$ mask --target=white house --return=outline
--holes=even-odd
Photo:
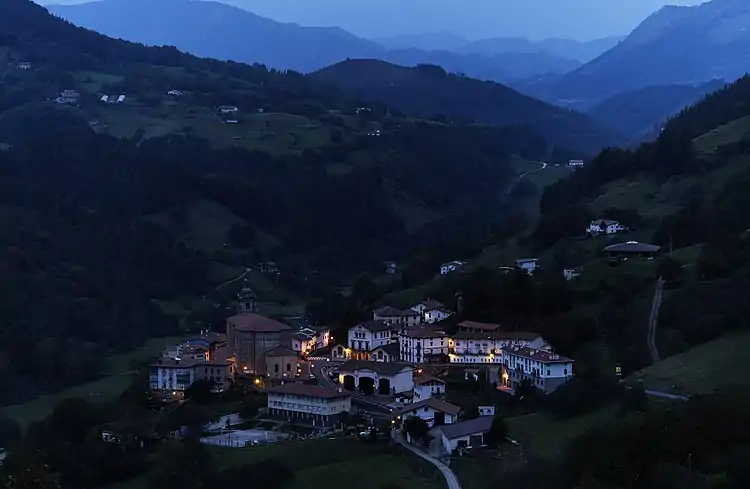
[[[449,337],[444,331],[425,328],[406,330],[399,335],[399,343],[401,350],[401,358],[403,361],[416,363],[427,363],[430,357],[437,355],[447,355],[449,351]]]
[[[339,382],[346,390],[353,391],[357,390],[366,394],[392,395],[414,390],[413,373],[415,369],[412,365],[398,362],[381,362],[358,360],[350,360],[339,366]]]
[[[496,411],[496,409],[494,405],[486,405],[482,406],[478,406],[477,408],[480,416],[494,416]]]
[[[435,396],[445,395],[446,389],[446,383],[440,379],[429,375],[424,375],[414,379],[414,389],[413,398],[415,402],[422,401]]]
[[[236,106],[232,105],[223,105],[218,108],[219,112],[224,114],[233,113],[237,113],[240,109]]]
[[[371,350],[392,342],[391,326],[383,320],[377,319],[350,328],[348,332],[348,346],[351,350],[351,357],[361,359],[366,358]]]
[[[584,160],[578,159],[571,159],[570,161],[569,159],[568,166],[571,167],[583,167],[584,165]]]
[[[528,380],[537,388],[545,393],[549,393],[568,382],[574,375],[573,368],[574,360],[547,351],[520,346],[509,346],[502,349],[503,363],[502,361],[501,387],[513,392],[523,381]]]
[[[289,423],[299,423],[310,424],[314,426],[334,426],[344,421],[346,415],[351,409],[351,397],[348,393],[324,386],[295,383],[286,383],[267,390],[268,395],[267,404],[269,417],[282,420]]]
[[[440,428],[441,435],[440,438],[444,449],[448,454],[452,454],[456,449],[462,449],[477,448],[486,445],[484,439],[484,435],[490,431],[494,417],[482,416],[477,418],[452,424],[446,425]]]
[[[327,329],[316,330],[308,327],[304,327],[292,335],[291,340],[291,349],[296,351],[301,354],[306,355],[318,349],[324,348],[328,346],[330,342],[330,331]]]
[[[573,279],[581,274],[581,272],[575,269],[565,269],[564,268],[563,273],[565,280],[569,281]]]
[[[108,103],[109,99],[109,96],[107,95],[102,95],[100,99],[101,102]]]
[[[412,328],[418,326],[421,322],[421,314],[410,309],[402,310],[389,306],[385,306],[374,310],[373,313],[373,320],[379,320],[384,322],[389,325],[401,325],[403,329]]]
[[[590,235],[607,234],[615,234],[626,230],[627,228],[617,221],[614,220],[598,219],[590,222],[589,226],[586,229],[586,233]]]
[[[530,275],[534,273],[534,272],[538,266],[538,259],[534,258],[527,258],[525,259],[518,259],[515,261],[516,267],[521,269]]]
[[[440,275],[444,275],[463,269],[465,262],[461,261],[452,261],[442,264],[440,267]]]
[[[171,358],[162,358],[149,367],[149,379],[150,389],[155,390],[175,393],[182,393],[198,380],[206,380],[214,383],[214,392],[222,392],[228,388],[231,375],[230,363],[226,361],[187,360]]]
[[[456,423],[459,415],[461,411],[460,407],[440,400],[435,398],[430,398],[420,401],[414,400],[414,402],[403,407],[398,410],[398,415],[402,420],[411,416],[415,416],[425,420],[430,427]]]
[[[545,344],[544,339],[538,333],[522,332],[511,332],[495,331],[486,333],[462,332],[454,333],[449,339],[449,362],[456,364],[494,364],[501,365],[503,361],[502,349],[511,346],[519,346],[537,349],[542,348]]]
[[[172,96],[179,97],[183,96],[183,92],[178,90],[169,90],[167,93],[167,95]]]
[[[116,103],[124,103],[126,98],[126,96],[124,95],[119,95],[116,100]]]
[[[454,314],[447,307],[438,301],[428,299],[416,305],[411,307],[410,310],[417,312],[422,315],[422,322],[429,324],[432,324],[443,320]]]
[[[16,67],[22,70],[30,70],[32,66],[31,62],[19,62]]]
[[[396,274],[397,270],[397,264],[394,262],[390,261],[384,263],[385,269],[385,273],[391,275],[392,275]]]

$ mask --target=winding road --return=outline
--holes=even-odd
[[[541,164],[539,168],[526,172],[518,176],[509,186],[506,192],[506,195],[509,195],[517,184],[522,180],[529,175],[536,173],[543,170],[547,168],[548,164],[540,161],[535,163]]]
[[[658,318],[660,309],[664,294],[664,281],[663,277],[659,277],[654,294],[649,320],[647,339],[647,344],[653,363],[656,363],[660,361],[660,356],[656,344],[656,333],[658,322]]]
[[[394,430],[392,433],[392,439],[408,450],[437,467],[447,482],[448,489],[461,489],[460,483],[454,472],[445,464],[408,443],[404,440],[399,430]]]

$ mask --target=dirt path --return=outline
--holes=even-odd
[[[522,180],[528,176],[535,173],[539,172],[547,168],[548,164],[545,162],[535,162],[540,164],[539,168],[526,172],[518,176],[509,186],[506,192],[506,195],[509,195],[517,184]]]

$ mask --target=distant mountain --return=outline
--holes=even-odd
[[[466,119],[489,125],[527,125],[537,130],[540,134],[553,143],[591,153],[604,146],[617,144],[621,140],[585,115],[552,106],[522,94],[504,85],[448,74],[437,66],[423,65],[413,68],[407,68],[376,60],[348,60],[318,71],[307,77],[315,81],[341,88],[368,99],[379,101],[410,115],[428,117],[440,115],[446,118]]]
[[[476,78],[505,82],[542,73],[564,73],[577,68],[579,63],[561,59],[545,53],[521,53],[486,56],[456,53],[443,50],[402,49],[390,50],[372,41],[360,38],[337,27],[305,27],[295,24],[279,23],[236,7],[213,1],[171,0],[105,0],[76,5],[52,5],[48,7],[50,12],[78,25],[115,37],[151,45],[170,45],[199,56],[248,63],[258,63],[278,69],[290,69],[304,73],[313,71],[350,58],[375,58],[404,65],[437,64],[453,72],[460,72]]]
[[[750,70],[750,30],[746,29],[750,21],[750,3],[745,0],[714,0],[692,7],[664,7],[646,19],[623,41],[607,52],[557,81],[543,81],[536,85],[524,88],[528,93],[547,100],[566,101],[600,101],[615,94],[651,86],[679,84],[699,84],[713,79],[734,80]]]
[[[488,38],[475,41],[462,45],[456,52],[491,56],[503,53],[523,53],[528,54],[543,53],[560,58],[574,60],[584,63],[593,59],[617,45],[624,37],[609,37],[583,42],[567,39],[551,38],[538,41],[533,41],[522,38]]]
[[[438,50],[451,51],[455,51],[465,45],[470,44],[469,40],[455,33],[448,31],[438,31],[425,33],[407,34],[374,38],[373,41],[389,49],[419,49],[429,51]]]
[[[671,117],[676,115],[683,109],[697,102],[707,95],[723,87],[726,83],[718,79],[697,86],[689,85],[669,85],[648,87],[618,94],[606,99],[589,110],[588,114],[620,134],[628,137],[637,142],[649,137],[658,135],[661,127]]]

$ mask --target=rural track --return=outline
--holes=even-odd
[[[656,343],[656,334],[658,323],[658,317],[664,294],[664,280],[662,276],[658,278],[654,295],[649,319],[647,337],[647,345],[652,359],[652,363],[656,363],[660,361],[660,357]]]
[[[547,168],[548,164],[544,162],[539,161],[540,167],[536,169],[526,172],[518,176],[509,186],[506,192],[506,195],[509,195],[517,184],[525,178],[530,175],[541,171]]]

